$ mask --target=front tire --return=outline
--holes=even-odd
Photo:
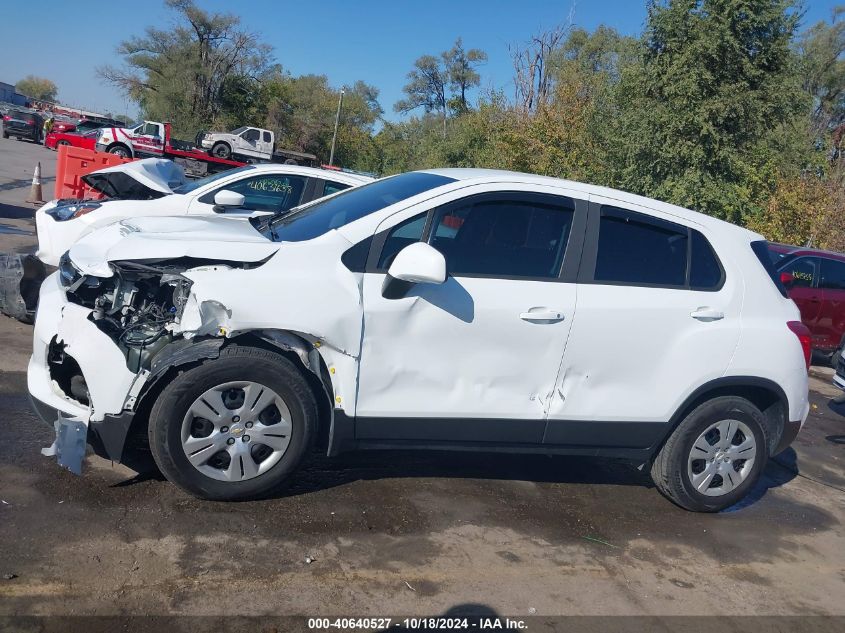
[[[726,396],[712,399],[698,406],[680,423],[659,452],[652,466],[651,475],[656,487],[668,498],[681,507],[691,511],[704,512],[717,512],[740,501],[756,483],[768,459],[768,440],[765,422],[761,411],[745,398]]]
[[[181,373],[162,391],[150,413],[149,438],[153,457],[166,478],[193,495],[210,500],[242,500],[266,497],[283,486],[308,452],[317,433],[318,415],[315,397],[303,375],[291,361],[275,353],[257,348],[230,346],[222,350],[219,357]]]
[[[229,159],[232,153],[231,148],[227,143],[223,142],[218,142],[213,145],[211,151],[211,155],[217,158],[224,159]]]

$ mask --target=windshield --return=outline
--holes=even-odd
[[[403,200],[454,181],[452,178],[423,172],[412,172],[376,181],[350,189],[303,208],[287,215],[281,216],[271,223],[272,228],[270,237],[275,241],[303,241],[312,239],[329,231],[338,228]]]
[[[173,192],[179,194],[187,194],[208,184],[216,181],[222,178],[230,176],[236,173],[254,169],[251,165],[241,167],[216,173],[196,180],[190,181],[173,189]]]
[[[230,132],[230,134],[237,135],[244,131],[248,129],[247,127],[240,127]]]

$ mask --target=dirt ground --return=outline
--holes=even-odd
[[[333,460],[315,459],[283,496],[267,501],[229,504],[198,501],[156,477],[144,477],[95,457],[88,457],[83,477],[74,476],[38,452],[51,441],[51,431],[29,411],[25,373],[32,328],[0,316],[0,616],[47,615],[335,615],[442,614],[466,604],[511,616],[548,615],[845,615],[845,406],[834,404],[829,369],[814,368],[811,417],[793,447],[773,460],[748,500],[718,515],[691,514],[673,506],[650,485],[647,475],[623,463],[576,458],[404,452],[354,453]],[[35,159],[50,177],[55,154],[37,146],[0,139],[0,252],[32,248],[32,206],[24,204]]]

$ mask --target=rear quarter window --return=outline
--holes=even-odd
[[[772,261],[772,257],[767,242],[763,241],[756,241],[749,244],[761,265],[765,270],[775,286],[782,295],[788,299],[788,293],[785,287],[780,281],[780,275]]]

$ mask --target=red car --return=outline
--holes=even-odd
[[[68,132],[56,132],[54,131],[47,135],[44,143],[46,147],[55,150],[60,145],[69,145],[94,150],[96,140],[98,133],[98,129],[88,131],[83,134],[79,134]]]
[[[811,331],[813,349],[830,357],[835,364],[833,357],[845,340],[845,254],[806,248],[791,247],[791,251],[774,264],[788,293],[800,310],[802,321]]]
[[[62,133],[65,132],[73,132],[76,128],[77,125],[75,121],[70,120],[66,119],[56,119],[53,125],[52,132]]]

